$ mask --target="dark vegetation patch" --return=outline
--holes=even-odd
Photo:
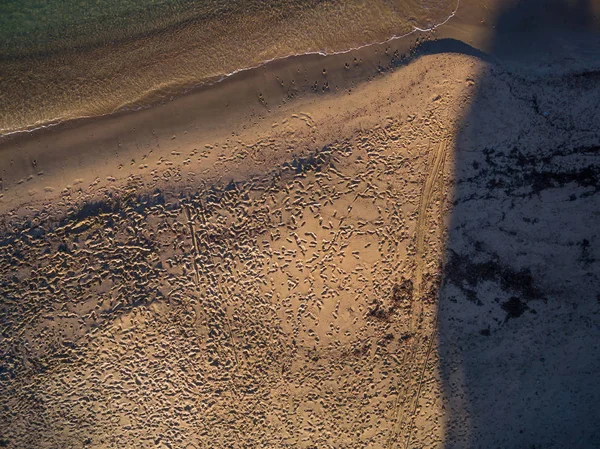
[[[465,285],[475,288],[481,281],[494,281],[498,282],[503,290],[509,292],[516,293],[526,300],[541,299],[543,295],[541,291],[535,286],[533,277],[529,269],[524,269],[517,271],[506,265],[502,265],[495,254],[492,259],[484,262],[473,262],[468,255],[462,255],[450,250],[448,260],[445,267],[445,281],[450,282],[462,289]]]
[[[394,284],[392,288],[392,302],[397,304],[403,301],[409,301],[412,299],[413,291],[413,281],[409,278],[405,278],[398,284]]]
[[[537,152],[530,154],[515,146],[507,155],[492,148],[486,148],[481,152],[485,157],[485,164],[473,163],[473,175],[459,181],[459,183],[472,182],[484,182],[488,191],[504,190],[506,194],[519,197],[524,195],[515,195],[514,191],[518,189],[529,188],[529,192],[524,196],[529,197],[540,194],[544,190],[561,187],[572,183],[587,188],[593,188],[592,194],[600,191],[600,164],[588,164],[584,166],[565,167],[563,162],[555,162],[555,158],[579,155],[593,155],[600,154],[600,146],[596,145],[575,147],[571,149],[557,148],[545,157],[538,156],[548,152]]]
[[[367,316],[381,320],[387,321],[391,316],[393,312],[391,308],[386,307],[381,300],[378,299],[373,301],[370,308],[368,309]]]
[[[404,278],[398,283],[396,283],[392,286],[389,299],[381,300],[382,299],[377,299],[372,302],[370,308],[368,309],[367,316],[386,321],[390,319],[395,312],[400,308],[405,307],[410,307],[410,303],[412,299],[414,286],[412,280],[408,278]]]
[[[581,249],[581,253],[578,259],[585,267],[591,264],[596,262],[596,260],[593,256],[590,250],[590,242],[587,238],[578,243]]]
[[[567,172],[564,171],[560,172],[533,169],[530,173],[530,179],[532,194],[537,194],[546,189],[560,187],[570,183],[574,183],[584,187],[593,187],[596,192],[600,190],[600,166],[589,166],[580,169]]]
[[[530,270],[524,269],[517,271],[510,267],[501,263],[497,255],[493,255],[491,260],[483,262],[475,262],[467,255],[462,255],[450,250],[444,271],[445,275],[444,282],[450,282],[457,287],[464,293],[468,300],[479,305],[484,305],[477,297],[477,288],[480,282],[489,281],[498,283],[503,291],[513,295],[510,300],[501,306],[507,313],[507,319],[521,316],[524,311],[528,310],[527,301],[543,299],[543,294],[536,285]]]
[[[566,78],[568,79],[573,77],[587,79],[591,79],[595,81],[600,81],[600,70],[597,70],[593,69],[592,70],[588,70],[572,75],[570,75]]]
[[[511,318],[517,318],[521,316],[525,311],[529,310],[529,306],[518,298],[513,296],[508,300],[502,303],[501,307],[507,314],[505,321]]]

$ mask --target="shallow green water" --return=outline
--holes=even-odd
[[[0,7],[0,134],[42,126],[48,123],[106,114],[124,108],[139,107],[233,72],[272,59],[311,52],[336,52],[407,33],[416,26],[428,27],[445,19],[457,5],[455,0],[122,0],[2,0]]]
[[[52,51],[130,38],[170,27],[193,20],[200,21],[215,18],[226,18],[229,14],[242,13],[251,14],[266,8],[283,13],[288,13],[298,9],[311,7],[315,2],[311,1],[284,0],[267,2],[258,0],[231,1],[217,0],[81,0],[4,0],[0,5],[0,49],[2,55],[20,56],[34,52]]]

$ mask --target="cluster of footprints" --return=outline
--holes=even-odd
[[[383,127],[379,126],[286,163],[261,176],[206,188],[192,196],[169,198],[159,191],[140,196],[135,183],[110,197],[78,209],[62,220],[25,220],[4,230],[0,261],[5,301],[1,312],[5,330],[0,349],[3,355],[2,380],[6,387],[0,415],[10,432],[2,438],[17,446],[121,447],[138,440],[140,447],[394,447],[434,445],[443,438],[439,382],[435,369],[436,290],[438,286],[444,200],[446,144],[439,134],[403,143],[397,136],[410,134],[407,125],[391,120]]]

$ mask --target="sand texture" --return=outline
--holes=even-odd
[[[0,446],[13,448],[156,447],[175,448],[600,448],[598,373],[600,369],[600,255],[597,224],[600,217],[600,77],[592,46],[569,68],[562,50],[539,58],[545,62],[529,66],[522,54],[506,60],[502,38],[482,51],[461,41],[428,38],[405,62],[377,66],[362,81],[347,74],[372,67],[349,54],[347,67],[314,63],[331,89],[254,91],[238,102],[194,116],[190,98],[163,107],[4,144],[0,231],[1,336],[0,341]],[[294,66],[257,74],[258,81],[289,86]],[[234,93],[253,79],[222,87]],[[49,148],[65,157],[55,160],[48,156]]]

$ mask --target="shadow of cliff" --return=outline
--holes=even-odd
[[[465,114],[455,148],[455,180],[439,308],[439,350],[446,409],[445,448],[600,448],[600,382],[600,238],[597,225],[600,214],[600,54],[598,18],[593,16],[598,7],[587,1],[515,1],[497,15],[490,56],[475,85],[470,109]]]

